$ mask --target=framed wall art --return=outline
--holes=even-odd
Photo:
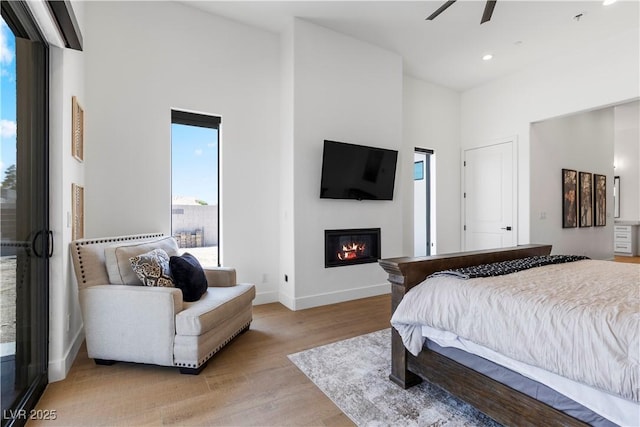
[[[574,170],[562,169],[562,195],[563,199],[562,206],[562,212],[563,216],[562,225],[563,228],[573,228],[577,227],[577,172]]]
[[[585,172],[579,172],[579,227],[591,227],[593,224],[593,177],[591,173]]]
[[[77,97],[73,95],[72,100],[72,153],[73,157],[80,161],[83,161],[84,129],[84,111],[78,102]]]
[[[84,188],[76,184],[72,184],[72,240],[80,239],[84,237]]]
[[[595,226],[606,226],[606,175],[594,174],[594,214],[595,212],[594,218]]]

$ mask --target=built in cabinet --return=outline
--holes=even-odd
[[[614,227],[614,251],[616,255],[629,256],[638,256],[638,233],[640,225],[636,224],[616,224]]]

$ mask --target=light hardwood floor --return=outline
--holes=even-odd
[[[110,366],[97,366],[87,357],[86,350],[82,349],[65,380],[49,384],[37,406],[38,410],[56,410],[57,420],[31,422],[27,425],[66,426],[113,425],[217,425],[234,426],[243,425],[280,426],[284,425],[331,426],[354,425],[287,357],[288,354],[389,327],[391,302],[389,294],[355,301],[293,312],[278,303],[254,306],[254,320],[249,331],[240,336],[210,360],[206,369],[198,376],[180,375],[177,369],[172,368],[120,363]]]
[[[179,375],[178,369],[122,363],[111,366],[97,366],[87,357],[86,350],[82,348],[66,380],[49,384],[36,409],[56,411],[56,421],[30,421],[28,425],[66,426],[113,425],[247,425],[278,426],[283,425],[330,426],[353,425],[347,417],[303,374],[288,360],[287,355],[310,348],[389,327],[390,311],[390,295],[376,297],[294,312],[276,303],[254,307],[254,321],[249,331],[236,339],[212,359],[206,369],[198,376]],[[615,261],[640,263],[640,257],[616,257]]]
[[[640,256],[633,257],[621,256],[615,256],[614,259],[617,262],[631,263],[635,263],[640,264]]]

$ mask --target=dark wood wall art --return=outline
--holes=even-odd
[[[578,215],[577,202],[577,172],[574,170],[562,169],[562,187],[563,197],[562,212],[563,216],[562,225],[563,228],[573,228],[577,227],[577,219]]]
[[[595,193],[594,200],[594,218],[595,226],[606,226],[606,175],[594,174],[594,182],[595,186],[594,189]]]
[[[579,172],[579,227],[591,227],[593,224],[593,177],[591,173],[585,172]]]

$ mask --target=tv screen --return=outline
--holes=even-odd
[[[393,150],[325,140],[323,154],[320,197],[331,199],[382,200],[392,200],[393,196],[397,156],[398,152]]]

